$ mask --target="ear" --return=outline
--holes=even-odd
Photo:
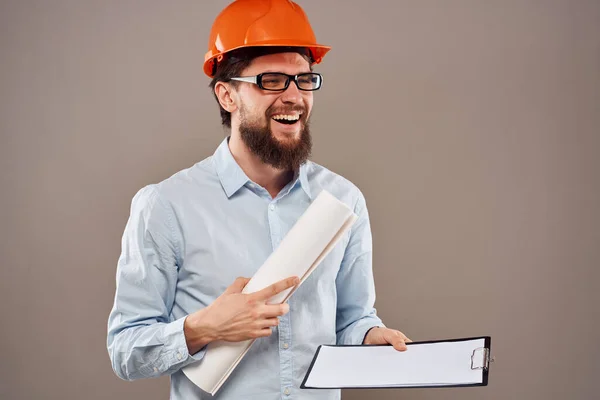
[[[236,104],[237,98],[237,94],[233,86],[225,82],[220,81],[216,83],[214,88],[215,94],[221,106],[227,111],[231,113],[238,109]]]

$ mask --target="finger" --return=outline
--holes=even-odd
[[[252,334],[253,337],[258,338],[263,337],[267,337],[271,335],[272,333],[272,329],[268,327],[265,328],[253,331]]]
[[[240,277],[238,277],[225,291],[226,294],[241,293],[244,288],[250,280],[250,278]]]
[[[264,327],[274,327],[279,325],[279,319],[277,318],[268,318],[264,320]]]
[[[270,305],[268,304],[264,305],[263,310],[262,312],[265,317],[269,318],[282,316],[288,313],[289,311],[289,306],[286,302],[281,304],[276,304]]]
[[[404,341],[405,342],[412,342],[412,340],[410,339],[402,332],[395,330],[396,333],[397,331],[397,335],[399,335]]]
[[[252,294],[253,298],[261,301],[265,301],[274,296],[298,284],[300,280],[296,277],[291,277],[282,280],[271,285],[259,291]]]

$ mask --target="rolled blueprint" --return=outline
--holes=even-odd
[[[300,282],[296,287],[288,289],[269,299],[268,304],[284,303],[315,269],[356,221],[357,216],[351,209],[324,189],[311,204],[290,230],[278,246],[259,269],[244,288],[243,293],[253,293],[290,276],[299,276]],[[213,395],[218,391],[247,352],[256,338],[241,342],[231,342],[219,341],[210,343],[202,360],[184,367],[182,371],[194,383],[203,390]]]

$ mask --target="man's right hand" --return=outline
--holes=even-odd
[[[287,303],[270,305],[266,303],[270,298],[288,289],[298,285],[299,281],[298,277],[291,277],[278,282],[254,293],[246,294],[241,293],[250,279],[241,277],[236,279],[232,285],[227,288],[223,294],[207,307],[189,315],[184,322],[184,332],[189,353],[194,354],[207,344],[213,341],[219,340],[237,342],[256,338],[270,336],[273,327],[278,325],[278,317],[284,315],[290,310]]]

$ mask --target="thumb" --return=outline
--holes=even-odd
[[[401,332],[397,331],[388,331],[386,337],[386,341],[390,344],[397,350],[401,351],[405,351],[407,349],[406,347],[406,343],[404,337],[404,336]]]
[[[251,279],[243,277],[239,277],[226,289],[225,294],[228,294],[241,293],[244,288],[250,280]]]

